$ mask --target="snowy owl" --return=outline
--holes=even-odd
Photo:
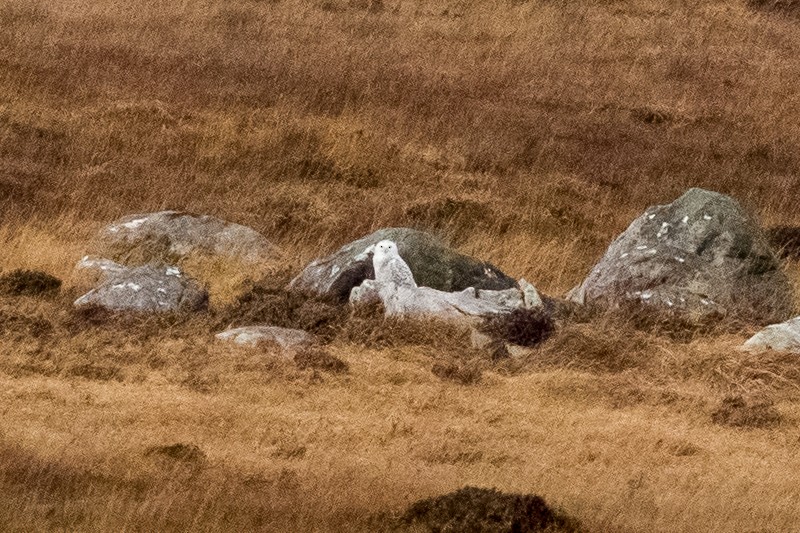
[[[416,288],[417,286],[412,273],[407,263],[400,257],[396,243],[389,240],[383,240],[374,245],[373,254],[373,263],[375,274],[375,280],[380,284],[393,284],[397,287],[412,288]]]

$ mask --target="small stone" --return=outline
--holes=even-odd
[[[286,353],[314,344],[316,340],[315,336],[303,330],[261,325],[256,325],[229,329],[214,336],[219,340],[232,342],[239,345],[255,348],[262,344],[274,344],[278,346]]]

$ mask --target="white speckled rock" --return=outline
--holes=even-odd
[[[769,350],[783,351],[787,352],[800,353],[800,317],[795,318],[785,322],[768,326],[756,334],[743,344],[742,348],[747,351],[755,352]]]
[[[93,245],[93,249],[99,255],[113,259],[127,265],[147,264],[156,261],[175,262],[189,255],[196,254],[236,259],[249,262],[265,261],[274,257],[278,250],[263,236],[251,228],[206,215],[198,215],[175,211],[158,212],[130,215],[118,220],[102,229]]]
[[[106,281],[74,302],[76,307],[93,305],[116,311],[151,312],[198,311],[207,307],[208,294],[197,282],[184,276],[179,267],[146,265],[139,267],[123,269],[110,274]]]
[[[669,205],[651,207],[611,244],[605,255],[582,284],[571,291],[568,297],[575,302],[613,309],[624,306],[648,307],[690,320],[700,320],[712,317],[729,316],[759,324],[779,322],[792,315],[792,287],[762,231],[734,199],[718,193],[693,188]]]
[[[272,326],[247,326],[227,330],[217,334],[216,338],[223,341],[232,342],[239,345],[251,347],[256,347],[264,343],[277,345],[287,353],[312,344],[316,341],[316,337],[306,331]]]

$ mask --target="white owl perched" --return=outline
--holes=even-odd
[[[400,257],[396,243],[389,240],[384,240],[375,244],[373,250],[373,263],[375,274],[375,281],[379,284],[393,284],[399,288],[418,288],[413,275],[407,263]]]

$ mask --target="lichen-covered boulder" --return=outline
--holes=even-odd
[[[266,261],[274,257],[278,250],[262,235],[251,228],[206,215],[198,215],[175,211],[163,211],[125,216],[102,229],[92,245],[93,253],[126,265],[139,265],[159,261],[174,263],[190,255],[216,256],[248,262]]]
[[[74,302],[75,307],[98,306],[113,311],[152,312],[198,311],[206,308],[208,303],[208,293],[196,281],[186,277],[179,268],[172,266],[145,265],[139,267],[123,269],[110,274],[104,282]]]
[[[365,249],[383,240],[390,240],[397,243],[400,254],[408,264],[418,285],[449,292],[456,292],[472,287],[476,289],[499,290],[515,287],[517,282],[489,263],[463,255],[445,246],[436,238],[428,233],[407,228],[385,228],[346,245],[330,256],[313,261],[290,283],[289,288],[340,302],[347,302],[352,288],[358,286],[365,280],[375,278],[370,255],[364,253]]]
[[[798,353],[800,354],[800,316],[782,323],[770,325],[757,333],[743,344],[743,350],[754,352],[770,350]]]
[[[570,292],[569,297],[576,302],[606,308],[645,306],[690,320],[698,320],[726,316],[761,324],[778,322],[790,317],[793,309],[791,285],[761,229],[733,198],[694,187],[669,205],[651,207],[611,244],[604,256],[581,285]]]
[[[234,343],[242,346],[255,347],[264,344],[277,345],[287,354],[295,350],[312,345],[317,340],[314,335],[302,330],[272,326],[256,325],[228,329],[216,335],[217,339]]]

